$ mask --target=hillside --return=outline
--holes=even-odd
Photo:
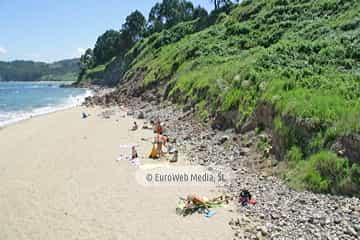
[[[349,194],[358,194],[360,189],[360,125],[359,121],[360,113],[360,2],[356,0],[245,0],[239,5],[232,7],[230,12],[219,12],[208,17],[208,24],[202,26],[199,19],[183,22],[141,40],[124,56],[118,57],[94,71],[110,75],[117,80],[119,91],[113,97],[119,97],[124,93],[149,99],[170,99],[175,103],[195,107],[199,119],[216,125],[223,129],[234,127],[239,133],[251,130],[270,132],[272,138],[263,142],[272,146],[272,151],[278,160],[285,160],[287,169],[283,174],[285,180],[298,189],[308,189],[318,192],[325,192]]]
[[[29,61],[20,61],[4,62],[0,62],[0,81],[75,81],[79,72],[79,59],[70,59],[68,60],[64,60],[48,64],[48,63]]]

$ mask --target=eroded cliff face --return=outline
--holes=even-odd
[[[278,160],[283,160],[285,157],[288,149],[293,145],[299,146],[305,153],[310,154],[311,152],[308,147],[311,143],[325,127],[314,123],[311,119],[301,119],[286,115],[282,115],[276,112],[276,108],[270,102],[260,102],[256,108],[253,114],[245,124],[241,126],[240,133],[244,133],[259,128],[267,130],[270,133],[271,137],[272,152]],[[339,136],[334,140],[329,142],[324,142],[323,148],[328,148],[338,154],[339,156],[348,158],[353,163],[360,163],[360,134],[353,133],[350,134]],[[283,124],[282,129],[278,129],[275,123],[276,119],[275,118]]]

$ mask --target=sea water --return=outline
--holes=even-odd
[[[36,116],[56,111],[65,109],[79,105],[83,102],[86,97],[91,95],[91,91],[89,90],[78,88],[60,88],[61,82],[0,82],[0,126],[6,125]]]

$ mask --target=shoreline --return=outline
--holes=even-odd
[[[7,120],[0,122],[0,129],[16,124],[20,122],[24,121],[41,116],[62,111],[76,107],[80,106],[85,102],[87,97],[92,97],[95,95],[94,90],[93,90],[89,88],[84,88],[84,93],[80,95],[74,96],[72,96],[67,99],[66,99],[64,103],[59,103],[58,105],[54,106],[45,106],[33,109],[31,111],[25,112],[20,111],[14,112],[3,112],[6,114],[16,114],[17,116]]]
[[[66,107],[62,109],[56,109],[56,110],[43,113],[36,115],[30,116],[23,119],[14,120],[14,121],[7,123],[6,123],[3,125],[0,124],[0,130],[9,128],[10,127],[15,126],[18,124],[24,123],[24,122],[48,115],[55,114],[59,112],[61,112],[69,110],[76,108],[81,107],[81,105],[76,105],[78,106],[72,106]]]
[[[24,122],[41,117],[47,115],[53,114],[59,112],[68,110],[74,108],[79,107],[80,105],[78,106],[73,106],[65,107],[60,109],[56,109],[52,111],[41,113],[40,113],[36,115],[31,115],[27,117],[19,119],[10,120],[4,123],[0,123],[0,130],[3,129],[19,124],[23,122]]]

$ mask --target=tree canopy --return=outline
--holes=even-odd
[[[82,56],[81,56],[79,64],[80,64],[80,69],[86,69],[91,68],[94,64],[94,57],[93,52],[91,48],[88,48]]]
[[[137,10],[133,12],[128,16],[127,17],[125,22],[122,26],[122,32],[124,35],[127,34],[132,43],[135,43],[142,38],[146,30],[146,19],[143,15],[142,13]]]
[[[195,8],[193,12],[193,19],[202,18],[206,18],[208,15],[208,13],[206,9],[200,6],[199,6]]]
[[[184,0],[164,0],[160,3],[156,3],[154,7],[151,10],[149,15],[148,24],[149,30],[152,32],[156,32],[160,31],[165,28],[169,28],[173,26],[182,21],[185,21],[193,19],[194,7],[192,3],[188,1]]]
[[[88,49],[81,58],[80,63],[81,73],[85,70],[109,62],[114,56],[123,56],[141,39],[155,32],[160,32],[161,30],[170,28],[181,22],[200,18],[205,22],[208,15],[208,11],[200,6],[196,7],[189,1],[183,0],[164,0],[155,4],[150,11],[148,21],[146,19],[140,11],[136,10],[126,17],[125,23],[123,23],[119,31],[113,30],[109,30],[99,36],[93,50]],[[228,2],[224,0],[222,2]]]
[[[117,44],[119,41],[120,36],[120,32],[118,31],[113,30],[109,30],[105,32],[105,33],[98,37],[94,49],[94,56],[96,64],[102,64],[108,61],[113,57],[117,55],[119,49],[118,48]]]
[[[122,55],[126,53],[136,42],[142,38],[145,33],[146,29],[146,20],[144,16],[140,12],[136,10],[130,14],[127,18],[120,31],[112,30],[107,31],[98,38],[93,51],[94,61],[96,65],[102,64],[107,62],[115,56]],[[83,58],[88,59],[90,51],[87,57],[83,55]]]

